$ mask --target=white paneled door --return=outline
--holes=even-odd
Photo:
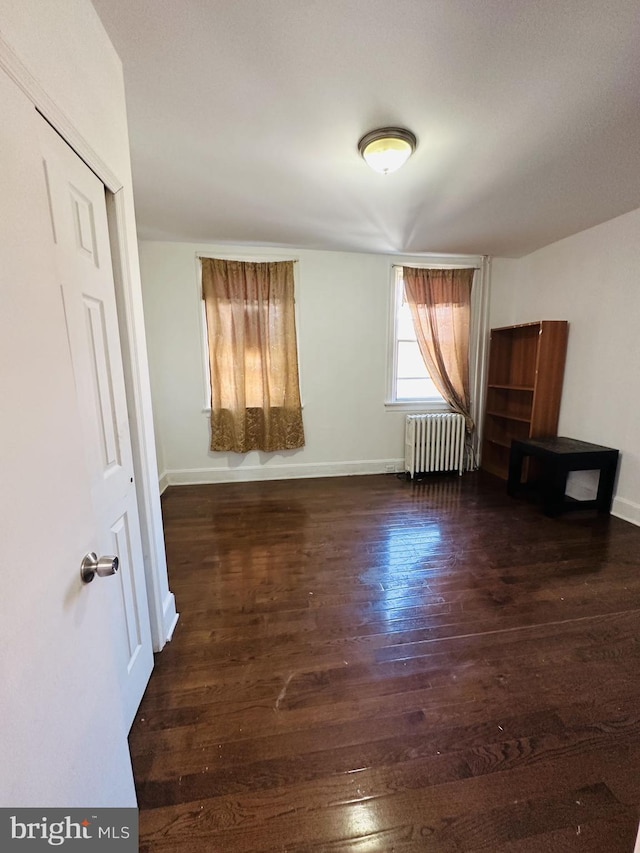
[[[116,660],[126,724],[131,725],[152,670],[153,658],[125,391],[104,186],[98,178],[42,118],[39,133],[55,248],[56,270],[61,290],[78,405],[77,414],[83,440],[83,451],[90,482],[90,501],[98,537],[92,549],[99,556],[117,556],[120,566],[113,576],[95,577],[85,590],[85,595],[99,597],[108,611],[112,628],[110,642],[116,645],[110,652]],[[78,554],[78,572],[83,554]]]

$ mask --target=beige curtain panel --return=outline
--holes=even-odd
[[[293,262],[256,263],[202,258],[202,282],[206,311],[211,377],[211,450],[244,453],[252,450],[275,451],[301,448],[304,442],[296,341]]]
[[[431,269],[403,267],[405,295],[410,308],[420,350],[432,380],[445,400],[454,410],[465,417],[467,431],[471,432],[474,426],[470,411],[469,371],[470,305],[474,269]]]

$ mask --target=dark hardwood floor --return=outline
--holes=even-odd
[[[173,640],[161,654],[130,736],[140,806],[141,851],[248,853],[384,853],[413,851],[515,853],[632,853],[638,825],[640,790],[640,528],[586,511],[549,520],[531,502],[507,498],[503,482],[477,473],[408,483],[394,475],[170,488],[163,499],[170,578],[181,615]]]

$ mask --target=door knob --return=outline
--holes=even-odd
[[[99,558],[94,552],[89,552],[83,559],[81,565],[81,578],[84,583],[88,583],[92,581],[96,574],[100,577],[104,577],[115,574],[118,570],[119,566],[119,560],[117,556],[103,556]]]

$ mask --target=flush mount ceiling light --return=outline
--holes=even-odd
[[[417,143],[416,136],[408,130],[397,127],[386,127],[371,131],[363,136],[358,143],[358,151],[372,169],[383,174],[387,174],[400,168],[408,159],[414,151]]]

